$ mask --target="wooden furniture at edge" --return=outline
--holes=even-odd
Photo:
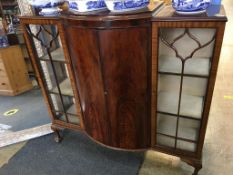
[[[0,95],[7,95],[14,96],[29,90],[33,88],[32,84],[27,73],[27,71],[23,56],[21,50],[19,46],[11,46],[9,47],[0,49]]]
[[[40,67],[37,61],[38,57],[32,43],[32,38],[40,35],[32,35],[29,28],[29,24],[40,25],[56,25],[59,32],[66,61],[70,75],[70,79],[76,102],[77,111],[81,112],[76,116],[80,122],[74,126],[71,121],[60,119],[55,112],[44,79],[39,77],[42,88],[53,121],[52,128],[57,132],[60,141],[59,128],[69,128],[83,131],[97,142],[109,147],[126,150],[139,150],[152,149],[177,156],[195,168],[194,175],[197,175],[202,166],[202,152],[207,125],[209,111],[214,88],[225,25],[226,19],[223,6],[218,17],[205,15],[185,17],[176,15],[172,7],[168,6],[161,10],[158,14],[153,16],[151,11],[132,15],[114,15],[103,12],[96,15],[65,15],[55,18],[33,17],[21,17],[21,22],[24,29],[26,41],[38,75],[42,77]],[[187,46],[193,46],[190,50]],[[55,59],[51,56],[50,60]]]
[[[9,44],[12,45],[19,45],[22,51],[25,61],[29,76],[31,76],[35,77],[34,70],[31,63],[26,45],[25,41],[24,40],[23,33],[20,28],[20,26],[19,24],[15,24],[13,23],[14,28],[16,29],[16,33],[8,33],[7,35]],[[0,0],[0,15],[2,19],[2,23],[4,28],[5,33],[7,30],[8,26],[11,22],[11,18],[14,18],[11,16],[17,16],[18,6],[18,4],[16,0]],[[12,13],[4,13],[4,10],[13,11],[15,11],[15,14],[11,12]]]

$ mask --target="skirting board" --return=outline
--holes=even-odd
[[[25,141],[39,137],[49,134],[53,132],[51,129],[51,124],[46,124],[41,126],[28,129],[23,130],[21,131],[4,134],[2,137],[0,134],[0,148],[3,147],[13,144]]]

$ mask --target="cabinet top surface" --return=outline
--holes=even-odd
[[[206,13],[201,14],[197,15],[180,15],[176,14],[176,13],[172,6],[168,5],[169,6],[164,6],[162,2],[157,2],[149,5],[148,8],[143,10],[144,11],[139,11],[135,13],[131,12],[124,14],[118,14],[109,12],[109,11],[85,13],[79,14],[75,14],[70,12],[66,12],[59,16],[55,17],[32,16],[21,16],[20,19],[24,21],[26,20],[26,21],[30,19],[33,24],[33,20],[37,20],[35,22],[38,20],[53,20],[64,19],[82,21],[99,21],[97,22],[106,21],[125,21],[137,19],[149,19],[152,21],[227,21],[225,10],[223,6],[224,5],[217,6],[219,5],[213,5],[208,8]]]
[[[196,15],[180,15],[176,13],[174,8],[171,6],[166,6],[161,10],[154,16],[153,15],[152,21],[227,21],[227,19],[224,7],[223,5],[212,5],[205,11],[207,12],[202,14]]]
[[[152,3],[145,9],[139,10],[135,12],[119,13],[115,13],[108,11],[97,11],[82,13],[75,13],[67,11],[68,12],[63,12],[60,16],[54,17],[33,16],[22,16],[20,17],[22,20],[29,19],[29,18],[33,20],[33,19],[37,20],[44,19],[49,19],[47,20],[54,19],[52,20],[61,19],[67,19],[81,21],[99,21],[97,22],[104,21],[126,21],[136,19],[150,19],[154,13],[163,7],[163,3],[161,2],[154,2],[156,3]]]

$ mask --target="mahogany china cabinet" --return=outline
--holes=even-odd
[[[23,28],[27,44],[52,120],[52,128],[57,134],[56,141],[62,140],[58,130],[65,128],[82,131],[95,141],[110,148],[125,150],[141,150],[152,149],[177,156],[195,168],[194,175],[197,175],[202,166],[202,151],[216,76],[226,20],[223,6],[218,14],[213,16],[205,14],[197,16],[177,16],[171,6],[166,6],[156,14],[152,8],[137,14],[127,14],[121,15],[108,12],[100,12],[95,14],[85,15],[64,14],[57,17],[51,17],[27,16],[21,17],[21,24]]]

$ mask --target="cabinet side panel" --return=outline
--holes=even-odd
[[[96,140],[100,142],[105,144],[109,144],[109,140],[111,140],[109,137],[109,126],[106,113],[105,100],[101,68],[97,38],[97,34],[96,31],[88,29],[81,29],[70,26],[66,28],[66,33],[68,44],[69,49],[72,61],[77,85],[79,93],[81,106],[83,114],[84,120],[85,129],[88,134]]]
[[[159,39],[158,32],[159,28],[158,28],[156,23],[153,23],[152,26],[152,67],[151,65],[152,69],[151,84],[152,88],[151,93],[151,142],[152,148],[155,144],[156,146],[156,133],[157,129],[156,124],[157,118],[156,113],[157,109],[157,78],[158,60],[158,43]]]
[[[134,149],[146,148],[150,146],[150,115],[148,109],[150,102],[149,91],[149,77],[148,73],[150,69],[149,58],[150,43],[149,41],[150,35],[149,28],[145,27],[140,27],[138,28],[122,29],[101,31],[99,36],[100,44],[102,66],[103,68],[104,86],[108,109],[108,115],[111,126],[112,146],[121,148]]]

